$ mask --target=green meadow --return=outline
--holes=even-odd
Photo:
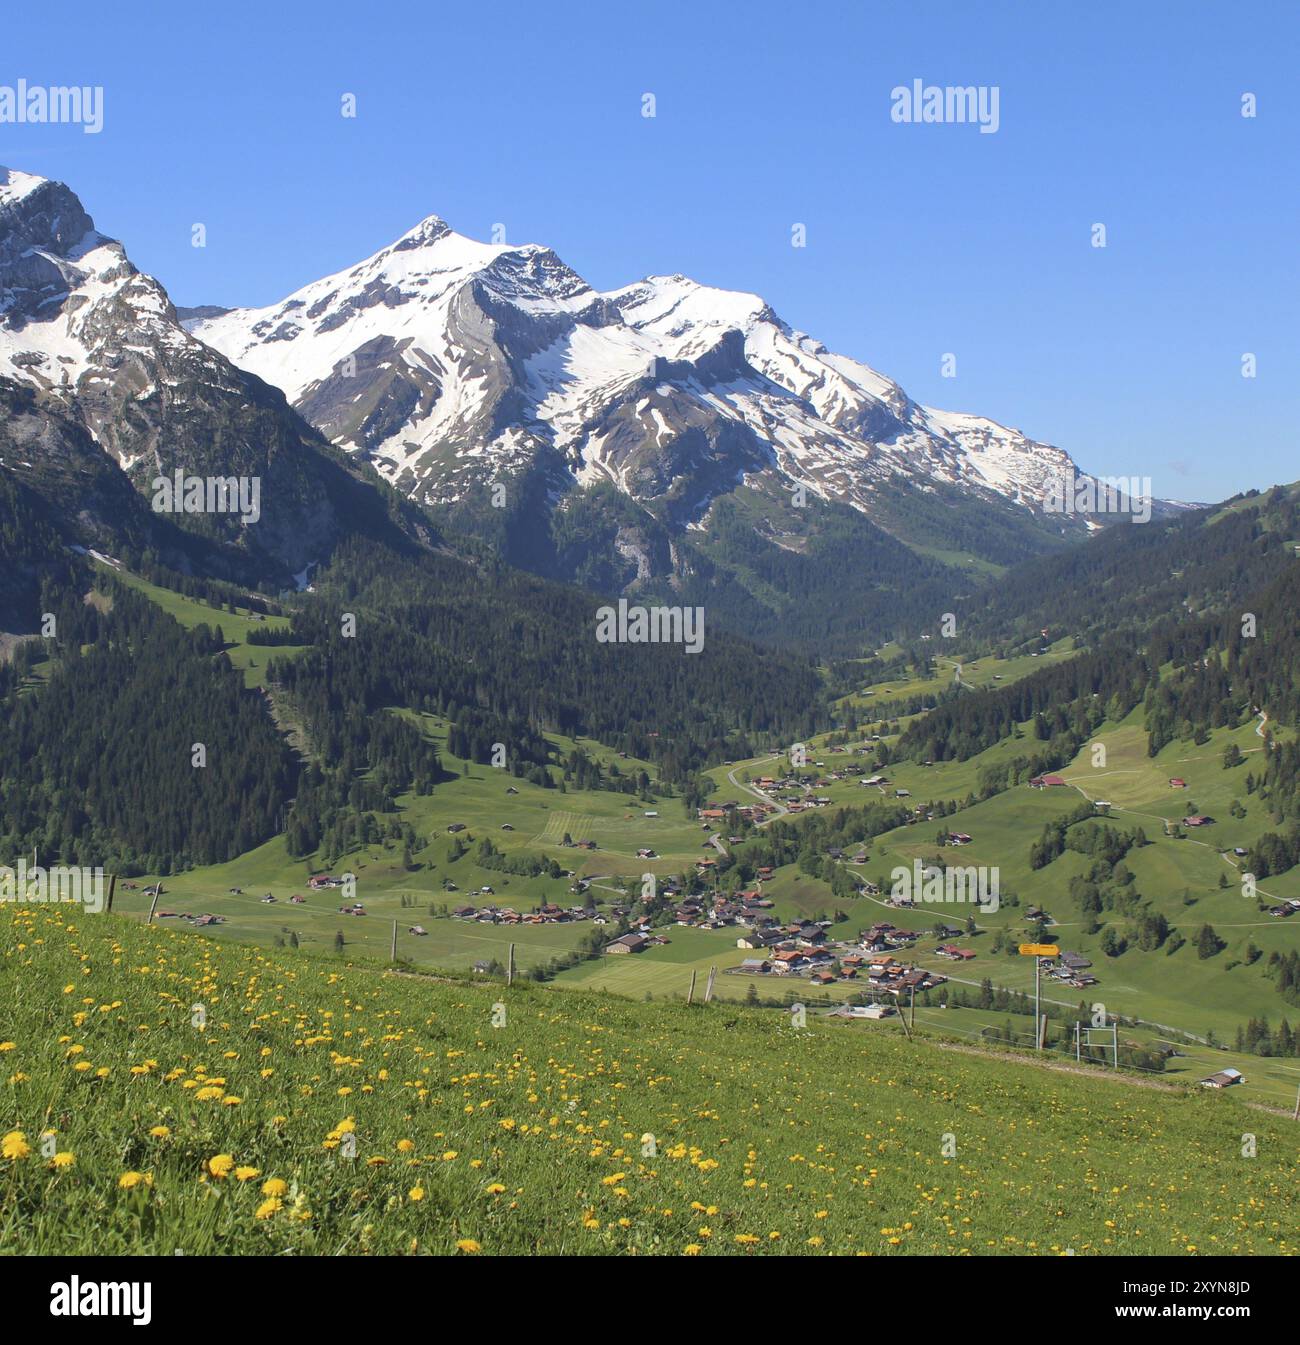
[[[1248,1158],[1241,1108],[1195,1087],[1140,1085],[1093,1070],[1049,1069],[813,1016],[799,1030],[785,1013],[730,1004],[640,1004],[584,991],[479,985],[387,973],[342,959],[214,941],[109,915],[73,919],[66,907],[0,906],[0,971],[7,1002],[0,1081],[0,1242],[9,1251],[50,1254],[819,1255],[1289,1254],[1295,1251],[1300,1133],[1289,1119],[1251,1110]]]

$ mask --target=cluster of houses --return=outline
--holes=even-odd
[[[863,932],[855,943],[833,941],[827,933],[831,923],[806,921],[795,924],[758,926],[736,940],[738,947],[760,951],[765,955],[747,958],[730,971],[739,975],[807,978],[813,985],[824,986],[840,981],[860,981],[877,989],[922,990],[943,984],[947,977],[902,963],[891,951],[909,947],[921,937],[916,932],[902,929],[884,921]]]
[[[607,918],[580,905],[566,906],[545,902],[537,911],[521,913],[512,908],[490,904],[479,907],[467,903],[456,906],[451,912],[452,918],[476,923],[509,925],[534,925],[567,923],[590,920],[597,925],[607,924]],[[612,913],[614,920],[626,914],[627,908],[614,907]]]
[[[1098,983],[1097,978],[1087,971],[1093,965],[1089,960],[1076,953],[1063,951],[1053,963],[1043,963],[1047,968],[1047,975],[1052,979],[1075,988],[1084,988]]]
[[[1268,914],[1273,917],[1286,918],[1300,911],[1300,900],[1290,899],[1269,909]]]
[[[311,890],[318,890],[345,886],[346,879],[329,874],[317,874],[308,879],[308,885]]]

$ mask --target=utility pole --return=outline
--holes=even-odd
[[[1034,1015],[1035,1041],[1039,1050],[1043,1050],[1043,1024],[1042,1015],[1039,1009],[1038,993],[1043,969],[1043,958],[1034,958]]]

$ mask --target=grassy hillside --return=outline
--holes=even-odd
[[[634,1004],[611,997],[447,983],[383,974],[335,960],[225,944],[109,916],[74,918],[65,907],[0,906],[0,967],[7,1009],[0,1127],[5,1133],[0,1238],[8,1249],[50,1253],[363,1253],[910,1254],[1286,1253],[1296,1249],[1298,1130],[1278,1117],[1249,1113],[1256,1156],[1243,1158],[1243,1112],[1200,1090],[1157,1089],[948,1050],[812,1019],[800,1032],[778,1011]]]

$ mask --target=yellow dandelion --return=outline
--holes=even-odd
[[[0,1142],[0,1150],[4,1158],[15,1161],[28,1157],[31,1153],[31,1147],[27,1142],[23,1132],[14,1130],[6,1134]]]

